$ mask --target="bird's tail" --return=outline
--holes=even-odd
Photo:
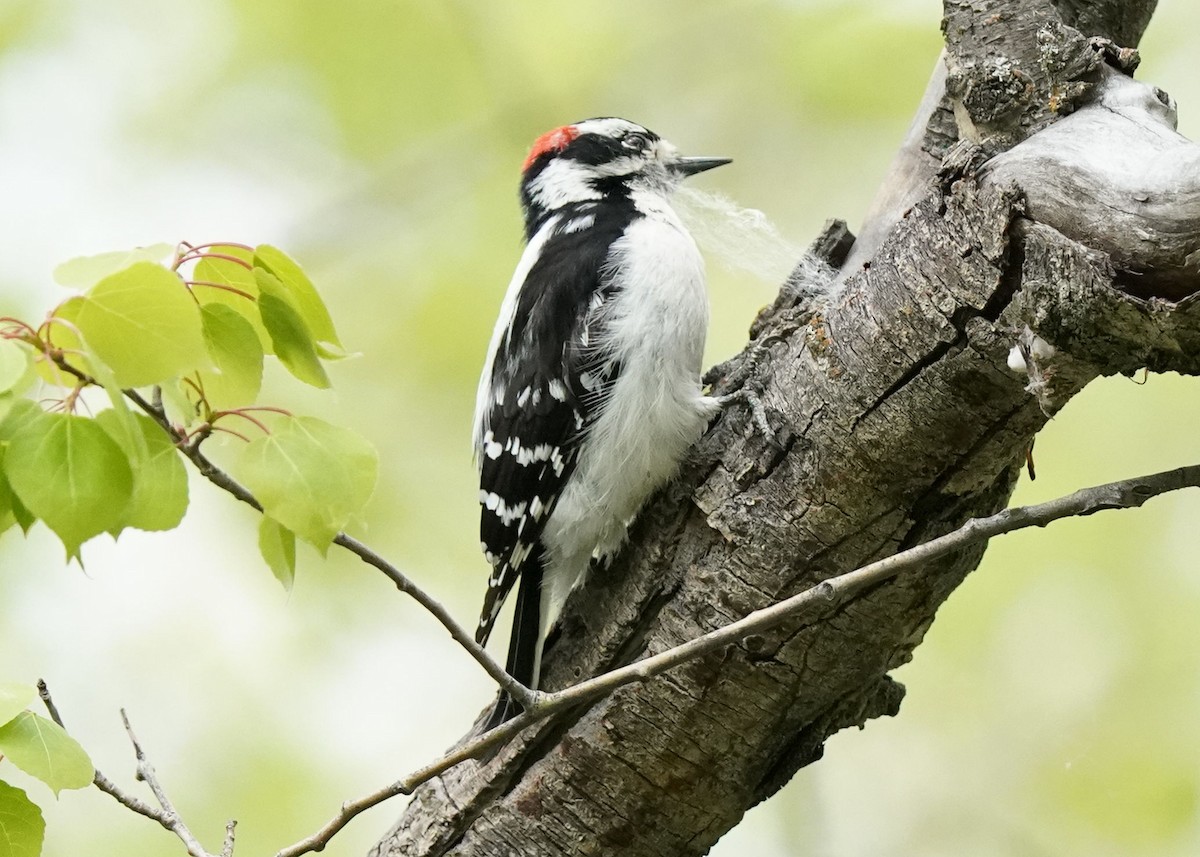
[[[541,641],[541,596],[543,573],[542,551],[540,543],[522,565],[521,573],[505,670],[515,679],[530,688],[536,689]],[[521,706],[506,693],[502,691],[484,727],[485,733],[521,713]]]

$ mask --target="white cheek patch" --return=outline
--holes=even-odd
[[[599,200],[602,196],[588,181],[589,175],[594,175],[588,167],[568,159],[557,159],[550,162],[530,184],[530,192],[537,204],[544,208],[553,210],[569,203],[587,200]]]

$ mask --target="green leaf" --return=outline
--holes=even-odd
[[[69,365],[86,374],[92,374],[93,366],[82,354],[84,347],[78,334],[77,319],[85,300],[82,296],[76,295],[59,304],[53,311],[47,321],[45,338],[51,347],[62,352],[63,357]],[[48,359],[39,359],[35,365],[36,373],[48,383],[64,387],[75,386],[76,378]]]
[[[297,263],[278,248],[264,244],[254,248],[254,265],[264,268],[282,283],[291,297],[293,306],[299,313],[318,345],[318,350],[328,357],[345,356],[328,310],[315,287]],[[333,348],[322,348],[322,346],[333,346]]]
[[[18,399],[12,403],[7,413],[0,422],[0,443],[7,442],[26,425],[42,418],[45,413],[36,403],[28,399]]]
[[[146,463],[149,457],[149,448],[146,443],[144,434],[138,422],[138,416],[127,409],[110,409],[100,413],[96,418],[96,422],[117,444],[124,454],[131,470],[135,476]]]
[[[159,387],[162,397],[162,403],[168,419],[175,425],[192,426],[199,416],[199,411],[195,401],[196,395],[191,387],[177,380],[163,384]]]
[[[174,246],[165,243],[131,250],[110,252],[91,256],[74,258],[56,267],[53,273],[54,280],[62,286],[84,289],[89,287],[106,277],[130,267],[139,262],[160,263],[173,256]]]
[[[0,339],[0,392],[8,392],[16,389],[29,379],[32,374],[32,360],[29,346],[7,339]]]
[[[149,531],[161,531],[173,529],[179,525],[188,507],[188,486],[186,469],[175,445],[165,431],[151,418],[143,414],[130,414],[137,444],[130,444],[121,416],[115,410],[107,410],[97,415],[96,421],[123,450],[133,465],[133,494],[121,525]]]
[[[3,468],[8,448],[8,442],[26,424],[39,420],[44,414],[41,408],[28,399],[18,399],[13,401],[3,419],[0,419],[0,481],[3,485],[3,491],[6,495],[5,508],[10,512],[13,519],[26,535],[37,518],[30,513],[13,491]],[[6,524],[2,529],[8,529]]]
[[[245,446],[237,460],[237,474],[263,506],[265,513],[298,536],[324,552],[334,537],[351,519],[359,514],[373,491],[377,475],[378,459],[373,446],[353,432],[312,417],[300,417],[278,421],[272,433]]]
[[[16,523],[16,518],[13,512],[13,505],[14,497],[6,478],[0,470],[0,534],[4,533]],[[0,462],[2,462],[3,454],[3,447],[0,447]]]
[[[0,753],[20,769],[43,782],[57,794],[63,789],[79,789],[90,785],[94,777],[94,768],[88,755],[78,743],[53,721],[25,710],[0,728]]]
[[[24,505],[16,495],[15,493],[11,493],[11,486],[9,486],[10,495],[10,511],[13,518],[24,534],[27,534],[37,519]]]
[[[263,515],[260,522],[258,541],[260,552],[274,575],[287,591],[291,592],[294,582],[296,563],[296,549],[295,534],[267,515]]]
[[[133,478],[128,458],[117,443],[92,419],[71,415],[42,413],[39,417],[26,422],[12,435],[3,463],[4,470],[14,494],[31,513],[42,520],[59,536],[67,550],[68,559],[78,557],[80,544],[101,532],[116,532],[123,525],[133,492]]]
[[[193,280],[203,283],[214,283],[228,288],[220,288],[209,285],[196,285],[193,291],[201,306],[218,305],[228,306],[248,321],[254,329],[265,353],[273,353],[271,339],[263,323],[258,305],[259,288],[252,270],[248,267],[226,259],[207,257],[197,262],[192,275]],[[249,255],[237,248],[216,247],[211,249],[224,254],[231,254],[242,257],[233,251],[240,251],[242,255]]]
[[[213,303],[202,307],[203,332],[208,351],[215,367],[214,371],[201,371],[199,375],[207,401],[215,409],[228,409],[252,404],[257,400],[262,381],[264,353],[254,328],[241,314],[225,304]]]
[[[137,387],[160,383],[195,369],[207,366],[207,354],[205,350],[199,309],[178,275],[150,262],[139,262],[100,281],[87,293],[78,312],[77,325],[89,350],[111,368],[117,382],[121,387]]]
[[[45,826],[40,808],[29,799],[24,791],[0,780],[0,857],[39,857],[43,846]]]
[[[8,442],[24,425],[39,420],[45,413],[35,403],[27,399],[17,399],[11,403],[3,419],[0,419],[0,483],[3,487],[0,491],[4,496],[4,508],[21,528],[24,533],[28,533],[36,519],[26,508],[13,491],[4,469],[4,460],[7,456]],[[0,523],[0,531],[7,530],[10,525],[6,515]]]
[[[313,337],[301,316],[292,303],[288,293],[279,280],[265,270],[259,268],[254,271],[260,289],[259,308],[263,322],[272,340],[274,352],[289,371],[300,380],[318,388],[327,388],[331,386],[329,379],[319,359]]]
[[[12,720],[33,701],[35,694],[34,688],[27,685],[11,683],[0,683],[0,726]]]

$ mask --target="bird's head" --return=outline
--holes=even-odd
[[[731,162],[727,158],[682,157],[671,143],[644,127],[620,118],[593,118],[557,128],[544,134],[535,141],[523,165],[520,199],[528,214],[547,213],[575,204],[629,196],[633,190],[641,188],[666,194],[676,187],[683,178]]]

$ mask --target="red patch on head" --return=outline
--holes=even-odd
[[[572,125],[567,125],[555,129],[544,134],[537,138],[532,147],[522,166],[522,172],[527,171],[536,160],[545,153],[561,151],[572,141],[580,135],[578,129]]]

